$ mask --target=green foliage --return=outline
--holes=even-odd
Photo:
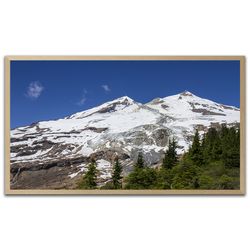
[[[192,161],[191,162],[188,158],[184,158],[173,170],[174,177],[173,180],[171,187],[173,189],[195,189],[199,188],[199,179],[200,169],[198,166],[194,165]]]
[[[198,131],[196,131],[192,144],[189,150],[176,165],[171,168],[165,168],[165,170],[159,170],[157,174],[157,180],[155,188],[166,189],[203,189],[207,190],[211,189],[215,190],[224,189],[239,189],[240,183],[240,173],[239,169],[240,163],[240,131],[233,127],[230,128],[223,126],[217,130],[214,128],[210,128],[206,134],[205,133],[200,141]]]
[[[121,189],[122,187],[122,175],[121,177],[122,171],[122,167],[119,162],[118,157],[115,161],[115,163],[113,167],[112,180],[113,184],[113,188],[116,189]]]
[[[163,168],[167,169],[171,169],[172,168],[176,165],[177,161],[177,154],[176,150],[177,146],[176,140],[173,137],[172,142],[170,138],[169,140],[168,149],[165,154],[163,161],[163,165],[162,163]]]
[[[144,168],[135,168],[127,177],[125,183],[126,181],[125,189],[154,189],[157,179],[157,173],[155,169],[146,167]]]
[[[206,163],[212,160],[219,160],[222,152],[222,149],[221,140],[219,136],[219,132],[214,128],[210,128],[204,138],[204,142],[203,153],[204,158]]]
[[[222,162],[223,161],[212,161],[210,162],[209,162],[201,168],[201,174],[199,178],[200,189],[205,189],[207,190],[212,189],[217,190],[215,189],[220,189],[218,185],[218,181],[221,176],[226,173],[226,170]]]
[[[97,187],[97,174],[96,163],[93,159],[92,161],[88,166],[87,172],[86,173],[81,181],[79,182],[78,187],[80,189],[96,189]]]
[[[173,173],[172,169],[170,169],[162,168],[157,171],[157,180],[154,188],[159,189],[171,189],[171,186],[173,178]]]
[[[228,176],[229,175],[222,175],[219,180],[219,189],[233,189],[234,187],[233,178]]]
[[[114,185],[112,181],[107,181],[109,182],[105,183],[105,185],[101,186],[100,189],[103,190],[111,190],[115,189],[114,186]]]
[[[135,168],[141,168],[139,169],[144,168],[144,161],[143,156],[141,152],[139,152],[136,164],[135,163]]]
[[[192,146],[191,147],[189,151],[189,155],[191,159],[195,165],[200,166],[203,164],[203,158],[202,145],[200,144],[200,140],[198,131],[196,130],[193,140]]]
[[[200,175],[199,180],[199,189],[209,190],[210,189],[215,189],[215,185],[214,180],[211,176],[205,174],[201,174],[203,175]]]
[[[222,151],[222,158],[224,163],[226,167],[230,168],[231,167],[240,167],[240,133],[239,129],[237,132],[234,128],[230,128],[224,137],[222,137],[223,150]]]
[[[146,167],[144,164],[144,160],[142,154],[140,153],[139,152],[138,157],[136,164],[134,166],[134,170],[129,174],[125,180],[125,189],[153,189],[156,184],[157,177],[157,173],[155,169]]]
[[[225,189],[239,189],[240,182],[239,181],[239,175],[240,173],[239,168],[226,168],[224,165],[222,160],[218,161],[213,161],[211,162],[207,165],[202,167],[202,171],[200,176],[199,179],[200,189],[212,189],[216,190]],[[223,184],[222,182],[225,176],[227,176],[231,178],[230,182],[226,185],[225,183]],[[221,177],[224,176],[223,178]]]
[[[224,124],[218,132],[215,128],[210,128],[206,134],[204,139],[203,156],[204,160],[205,158],[205,163],[210,163],[208,162],[222,160],[224,165],[228,168],[235,167],[240,167],[240,131],[233,128],[235,127],[227,128]]]

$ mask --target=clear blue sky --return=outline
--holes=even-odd
[[[126,95],[139,102],[145,103],[157,97],[164,97],[182,92],[186,89],[198,96],[216,101],[220,103],[231,105],[239,107],[240,95],[240,61],[11,61],[11,127],[13,128],[30,124],[37,121],[62,118],[73,113],[88,109],[95,106],[122,96]]]

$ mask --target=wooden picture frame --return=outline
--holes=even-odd
[[[245,92],[246,88],[245,77],[245,56],[5,56],[5,108],[5,159],[5,194],[8,195],[244,195],[246,188],[246,143],[246,99]],[[237,190],[181,190],[177,189],[173,190],[172,189],[168,190],[119,190],[78,190],[62,189],[58,190],[54,189],[32,189],[11,189],[10,186],[10,112],[10,106],[11,62],[16,61],[78,61],[99,60],[108,61],[112,60],[119,61],[133,60],[144,61],[142,60],[151,61],[160,61],[164,60],[169,61],[227,61],[235,60],[240,62],[240,188]]]

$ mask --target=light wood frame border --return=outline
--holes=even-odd
[[[5,88],[4,92],[5,96],[5,119],[4,123],[5,141],[5,169],[4,167],[5,175],[5,194],[8,195],[244,195],[246,191],[246,122],[246,88],[245,56],[5,56],[4,60],[5,62]],[[240,60],[240,189],[238,190],[40,190],[36,189],[32,190],[11,190],[10,187],[10,69],[11,61],[16,61],[18,60],[26,60],[30,61],[43,60],[49,61],[54,60],[129,60],[186,60],[188,61],[193,60],[197,61],[208,60]]]

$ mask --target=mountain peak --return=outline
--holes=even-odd
[[[134,100],[127,96],[124,96],[120,97],[116,99],[115,99],[112,101],[110,102],[121,102],[134,103]]]
[[[183,92],[179,94],[182,96],[192,96],[194,95],[190,92],[186,90]]]

